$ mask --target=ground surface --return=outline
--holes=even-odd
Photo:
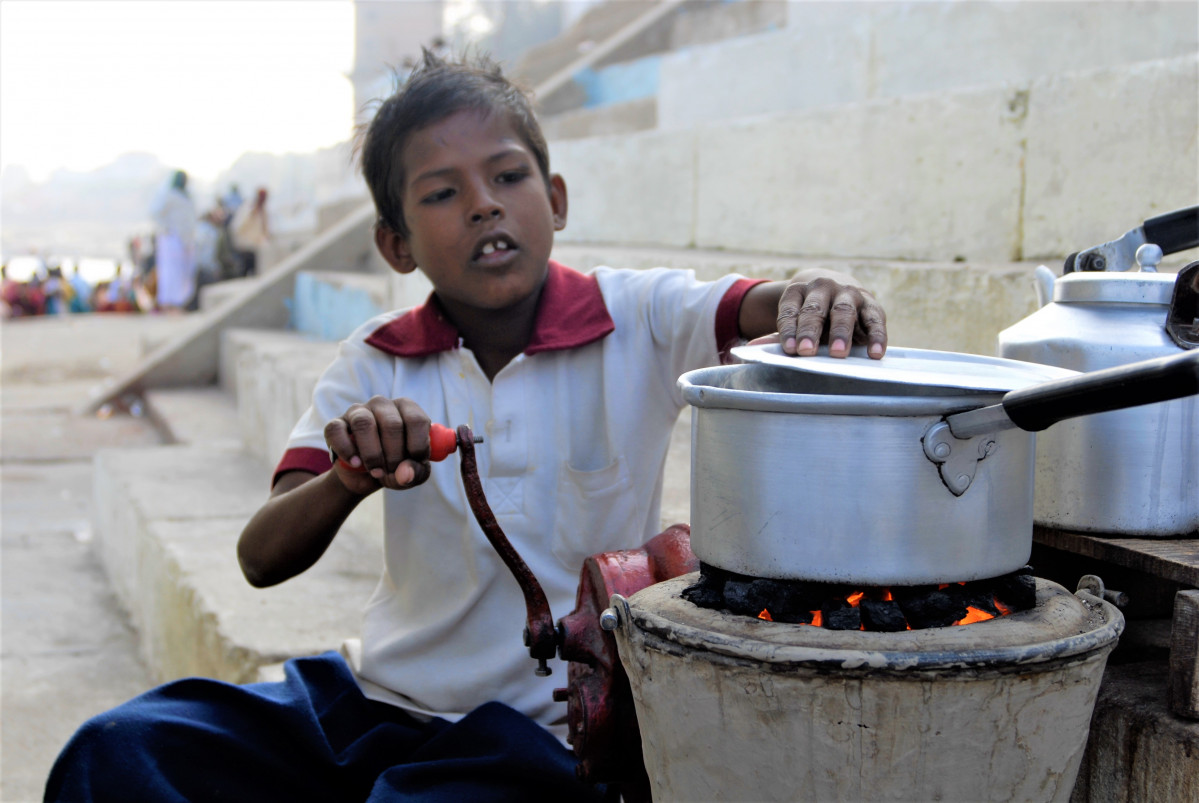
[[[101,447],[156,444],[160,438],[146,420],[117,415],[105,419],[75,416],[72,411],[105,379],[133,367],[145,347],[168,336],[183,320],[157,316],[78,316],[3,322],[0,326],[0,595],[0,802],[40,801],[45,777],[58,751],[82,721],[150,687],[150,677],[138,658],[136,637],[119,607],[91,546],[92,456]]]

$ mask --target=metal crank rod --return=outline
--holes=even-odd
[[[547,677],[553,672],[546,662],[557,654],[558,636],[547,598],[539,582],[504,534],[486,500],[478,472],[474,449],[475,437],[468,425],[460,425],[456,432],[457,445],[461,453],[460,470],[469,505],[485,535],[520,585],[526,603],[527,617],[524,638],[531,656],[539,662],[534,674]]]

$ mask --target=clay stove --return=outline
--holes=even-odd
[[[1036,580],[1036,604],[1028,610],[968,625],[888,632],[841,630],[772,621],[698,607],[682,595],[699,577],[692,574],[645,588],[630,597],[615,595],[603,622],[613,631],[634,699],[652,796],[657,800],[1068,800],[1085,747],[1091,714],[1107,658],[1124,624],[1112,604],[1084,592],[1076,596],[1050,581]]]

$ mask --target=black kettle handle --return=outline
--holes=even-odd
[[[1194,206],[1165,214],[1143,221],[1143,229],[1146,242],[1158,245],[1165,255],[1192,248],[1199,247],[1199,206]]]

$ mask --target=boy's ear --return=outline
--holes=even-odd
[[[397,272],[401,274],[411,273],[418,267],[413,257],[407,240],[388,226],[380,224],[375,227],[374,235],[376,247],[387,263]]]
[[[552,174],[550,178],[550,199],[553,216],[554,230],[559,232],[566,227],[568,205],[567,190],[564,180],[560,174]]]

